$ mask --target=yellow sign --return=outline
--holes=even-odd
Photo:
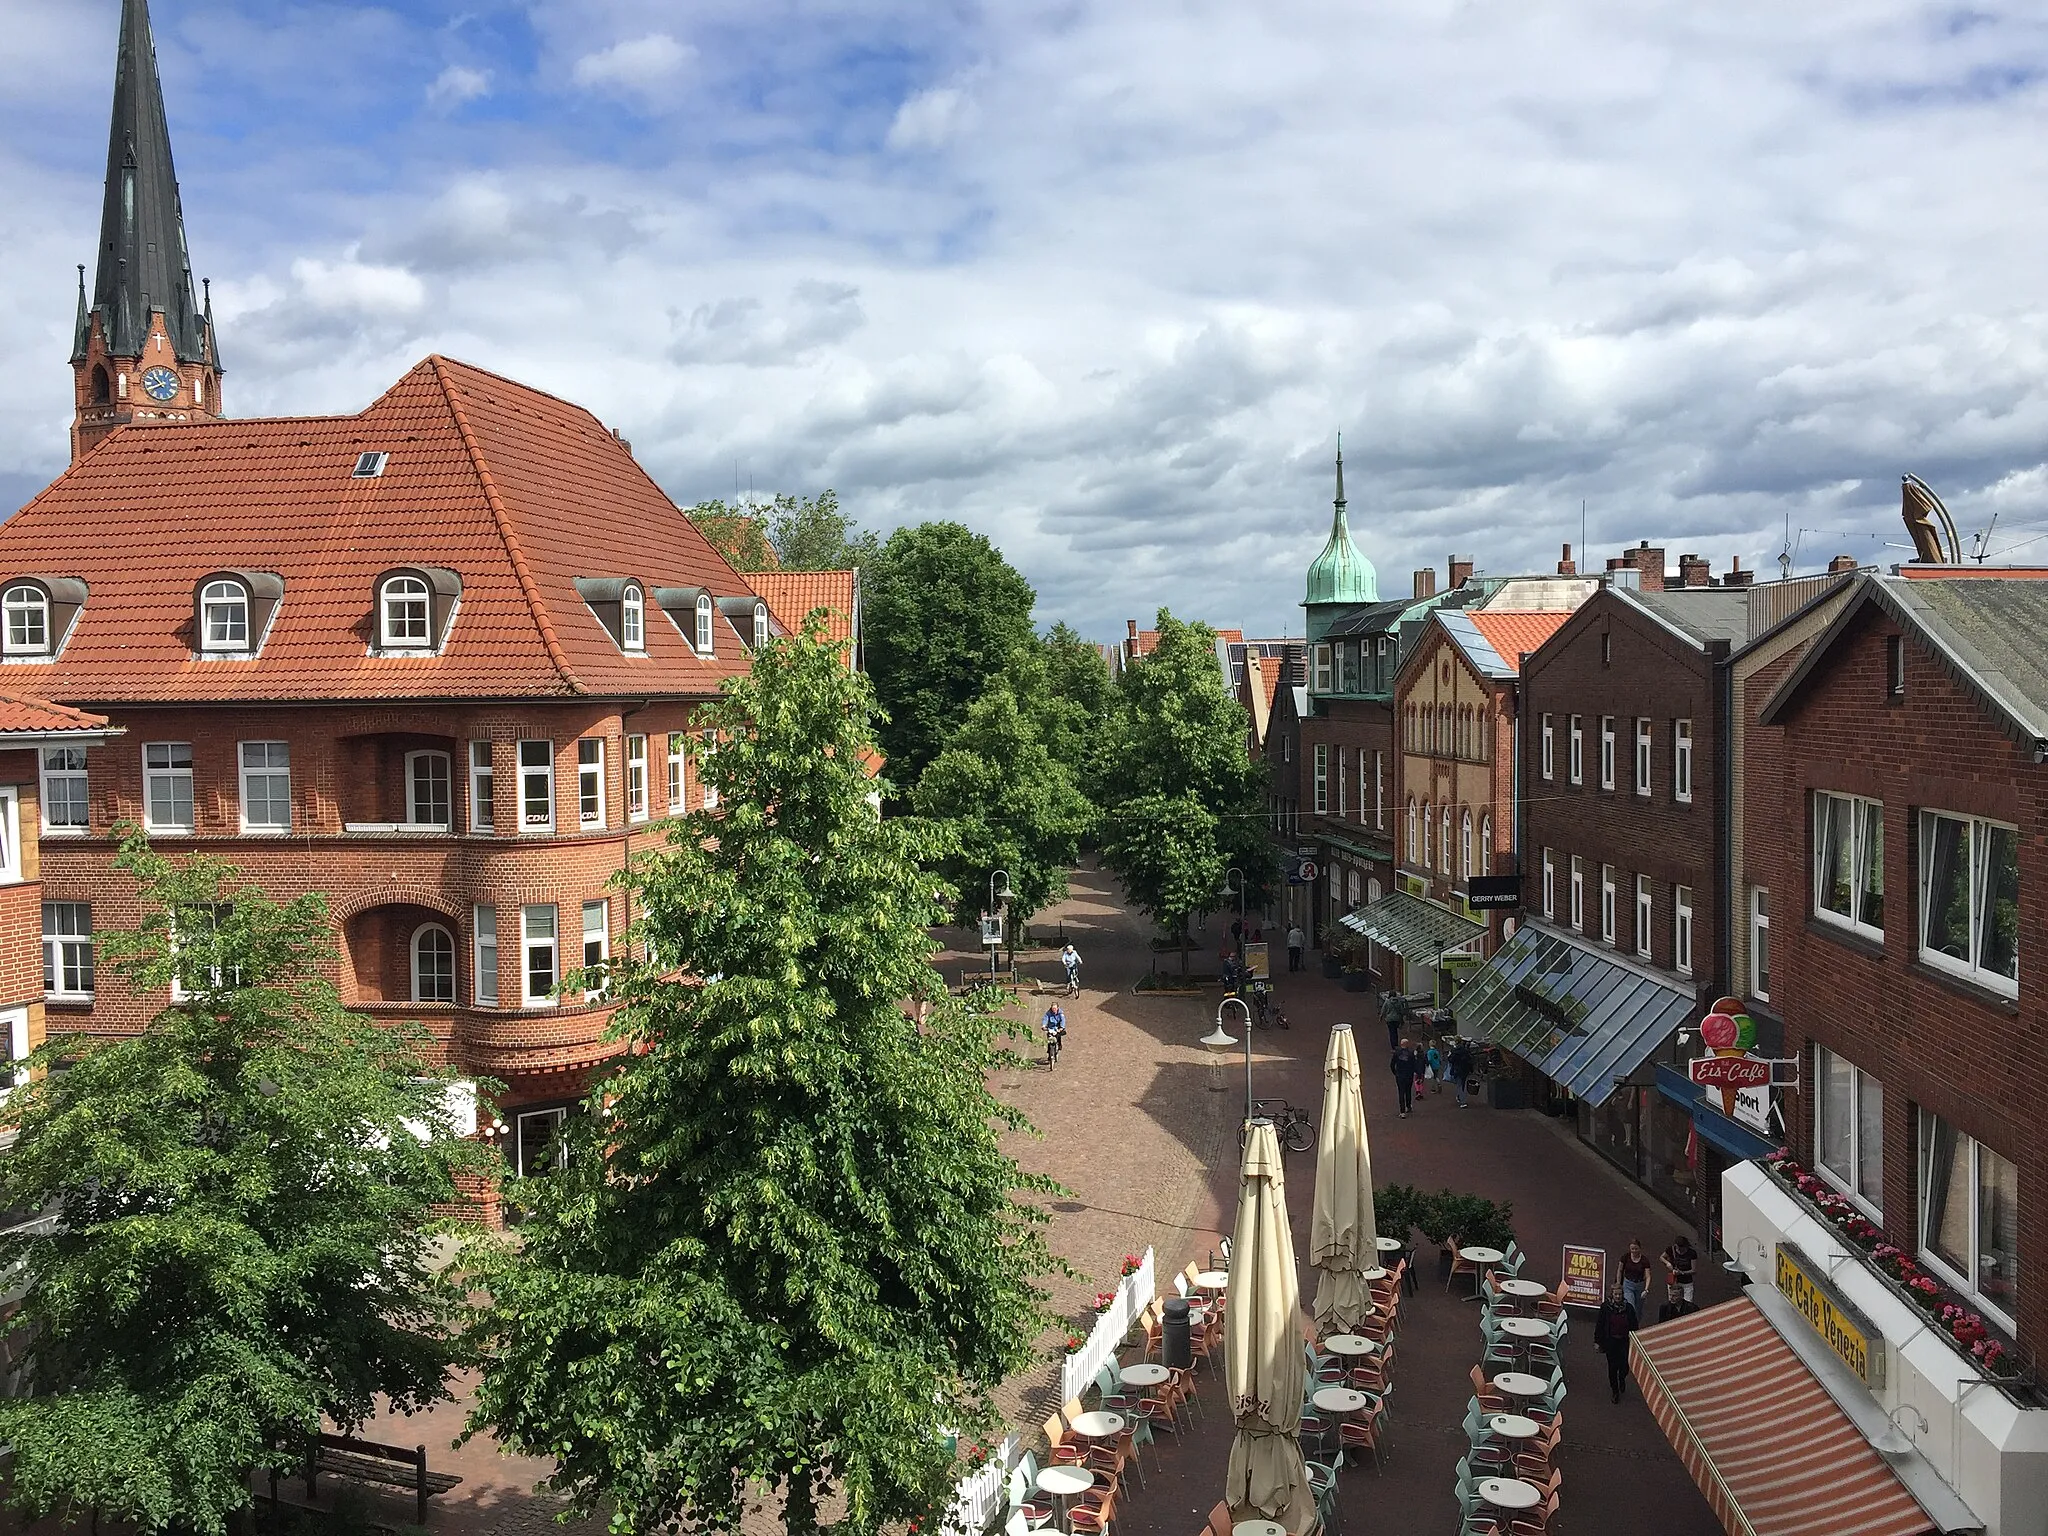
[[[1776,1246],[1775,1286],[1832,1350],[1873,1390],[1883,1387],[1886,1346],[1883,1337],[1858,1313],[1854,1311],[1816,1265],[1795,1244],[1780,1241]]]

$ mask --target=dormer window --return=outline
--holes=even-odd
[[[377,478],[383,474],[389,456],[387,452],[367,451],[359,454],[352,472],[352,478]]]
[[[757,651],[766,645],[770,637],[769,613],[765,604],[756,602],[753,611],[753,646]]]
[[[11,656],[42,656],[50,653],[50,620],[48,595],[39,586],[23,583],[9,587],[0,598],[0,612],[4,612],[4,653]]]
[[[430,595],[428,584],[417,576],[399,575],[388,578],[383,584],[380,600],[380,642],[387,649],[425,650],[431,646]]]
[[[628,583],[623,590],[621,602],[621,648],[632,651],[644,650],[644,597],[642,589],[637,583]]]
[[[714,650],[713,625],[714,603],[710,594],[701,594],[696,598],[695,611],[695,648],[702,655],[711,655]]]
[[[201,649],[209,651],[246,651],[250,645],[250,607],[248,591],[239,581],[217,580],[207,583],[202,590],[200,604],[200,633]]]

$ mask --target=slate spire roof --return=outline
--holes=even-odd
[[[179,195],[146,0],[123,0],[100,239],[90,313],[99,316],[110,356],[140,357],[153,310],[162,312],[170,344],[180,362],[206,361],[207,323],[195,299]],[[75,340],[73,362],[83,361],[89,325],[81,325]]]

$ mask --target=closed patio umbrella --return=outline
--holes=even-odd
[[[1241,1166],[1240,1198],[1233,1243],[1229,1306],[1226,1315],[1227,1382],[1237,1431],[1228,1461],[1226,1499],[1233,1521],[1266,1517],[1298,1536],[1308,1531],[1316,1520],[1316,1509],[1298,1439],[1306,1371],[1299,1319],[1300,1299],[1285,1199],[1281,1148],[1270,1121],[1252,1122]]]
[[[1309,1260],[1320,1273],[1313,1311],[1323,1333],[1354,1332],[1369,1319],[1374,1309],[1363,1271],[1379,1264],[1371,1166],[1363,1111],[1360,1072],[1350,1023],[1333,1026],[1325,1066],[1325,1089],[1319,1134]]]

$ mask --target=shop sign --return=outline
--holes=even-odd
[[[1779,1240],[1775,1250],[1775,1286],[1838,1357],[1872,1390],[1883,1389],[1886,1347],[1883,1335],[1852,1307],[1827,1277],[1824,1267],[1815,1265],[1794,1242]]]
[[[1604,1302],[1607,1290],[1606,1277],[1607,1263],[1605,1249],[1567,1244],[1563,1248],[1561,1292],[1563,1304],[1598,1309]]]
[[[1697,1085],[1723,1089],[1744,1089],[1768,1086],[1772,1080],[1772,1064],[1769,1060],[1746,1056],[1710,1056],[1691,1059],[1687,1065],[1689,1079]]]
[[[1298,857],[1291,866],[1288,877],[1289,883],[1293,885],[1312,885],[1318,880],[1320,873],[1319,864],[1312,858]]]
[[[1521,879],[1518,875],[1479,876],[1470,877],[1467,882],[1466,901],[1470,908],[1479,911],[1500,909],[1515,910],[1521,906]]]

